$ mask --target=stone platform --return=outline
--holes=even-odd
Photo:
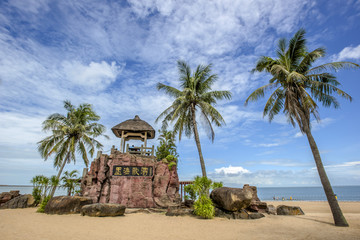
[[[83,196],[91,198],[94,203],[115,203],[123,205],[129,208],[157,208],[155,207],[166,208],[172,206],[177,206],[180,204],[179,187],[179,180],[176,167],[169,170],[168,165],[160,161],[156,161],[154,157],[143,156],[120,152],[113,148],[110,155],[100,153],[96,159],[91,164],[90,171],[83,177],[81,185]]]

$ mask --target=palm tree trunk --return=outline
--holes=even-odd
[[[347,227],[349,226],[342,212],[335,195],[332,188],[329,180],[325,171],[317,145],[311,133],[311,131],[307,124],[305,128],[304,126],[304,130],[307,136],[310,147],[312,151],[313,155],[317,168],[323,188],[325,192],[326,196],[332,212],[334,221],[336,226],[340,226]]]
[[[201,146],[199,138],[199,134],[198,133],[196,120],[195,115],[195,106],[193,105],[191,106],[192,114],[192,118],[194,130],[194,134],[197,147],[199,155],[201,168],[203,177],[207,177],[206,172],[205,164],[202,153]]]
[[[57,178],[58,179],[60,179],[61,174],[64,168],[69,157],[69,154],[66,160],[64,160],[64,163],[63,161],[62,165],[58,173]],[[54,186],[52,189],[50,196],[51,199],[54,195],[57,187],[57,186]]]

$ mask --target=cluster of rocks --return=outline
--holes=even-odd
[[[114,203],[123,205],[132,208],[157,208],[155,207],[165,208],[180,205],[179,184],[179,180],[176,167],[170,170],[167,164],[160,161],[156,161],[155,157],[151,157],[122,153],[113,148],[110,155],[99,153],[97,158],[91,164],[89,172],[83,177],[81,189],[82,189],[82,196],[88,197],[92,199],[94,203]],[[151,169],[151,176],[121,176],[114,174],[114,168],[119,166],[126,167],[134,167]]]
[[[126,207],[122,205],[118,204],[100,203],[93,203],[92,199],[86,197],[74,196],[60,196],[56,197],[53,197],[47,204],[44,210],[45,213],[50,214],[56,214],[60,215],[65,214],[79,214],[79,213],[83,216],[101,217],[112,216],[112,217],[117,216],[123,216],[125,212]]]
[[[30,194],[20,195],[19,191],[11,191],[9,192],[4,192],[0,194],[0,209],[7,209],[24,208],[31,207],[35,206],[35,201],[32,195]]]
[[[257,188],[254,186],[250,186],[246,184],[243,188],[232,188],[224,187],[215,189],[211,192],[210,197],[215,206],[215,216],[230,219],[258,219],[266,216],[263,214],[284,215],[303,215],[304,213],[300,207],[296,207],[281,205],[276,208],[272,205],[269,205],[265,202],[260,201],[257,194]],[[189,200],[185,200],[181,206],[182,207],[173,207],[167,209],[166,216],[176,216],[193,215],[193,201]]]
[[[220,217],[231,219],[256,219],[264,217],[264,213],[276,215],[304,215],[304,213],[300,207],[296,207],[281,205],[276,208],[272,205],[267,205],[267,202],[261,202],[257,195],[257,188],[254,186],[250,186],[246,184],[241,188],[230,188],[224,187],[216,189],[211,193],[210,197],[216,207],[215,210],[215,216]]]

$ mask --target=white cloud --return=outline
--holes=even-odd
[[[223,167],[215,169],[215,173],[220,174],[230,175],[239,174],[250,173],[250,171],[240,166],[236,167],[235,165],[234,167],[230,165],[229,167]]]
[[[358,46],[354,47],[348,46],[350,47],[346,47],[338,54],[337,59],[338,61],[342,61],[348,59],[360,59],[360,43]]]
[[[116,80],[116,78],[121,71],[122,67],[117,65],[115,62],[111,62],[111,64],[106,63],[108,62],[103,61],[99,63],[95,62],[90,62],[89,65],[85,65],[78,61],[66,61],[61,65],[63,65],[64,71],[68,79],[74,84],[100,90],[104,89]]]
[[[331,168],[346,167],[351,167],[360,166],[360,161],[353,161],[349,162],[345,162],[341,164],[328,165],[324,167],[326,168]]]

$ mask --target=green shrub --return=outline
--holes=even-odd
[[[163,162],[167,164],[170,171],[172,170],[173,166],[177,166],[177,159],[176,157],[172,155],[168,155],[167,157],[162,160]]]
[[[189,198],[194,201],[196,200],[197,195],[194,189],[194,185],[192,184],[188,184],[190,185],[186,185],[184,188],[184,190],[187,195],[185,195],[185,199],[189,199]]]
[[[34,187],[32,193],[33,198],[34,196],[34,202],[36,207],[40,202],[41,200],[41,189],[38,187]]]
[[[215,212],[213,204],[210,198],[206,195],[201,195],[198,199],[194,204],[194,213],[199,216],[206,219],[210,219],[214,217]]]
[[[37,212],[44,213],[44,210],[48,202],[51,198],[51,196],[46,196],[40,204],[38,209]]]
[[[223,186],[222,182],[212,182],[212,180],[207,178],[208,177],[202,177],[198,176],[194,178],[194,183],[189,185],[185,186],[184,190],[187,195],[185,195],[185,199],[190,199],[195,201],[194,204],[194,212],[195,214],[204,218],[209,219],[214,217],[214,207],[209,195],[210,190],[213,189],[218,188]]]

